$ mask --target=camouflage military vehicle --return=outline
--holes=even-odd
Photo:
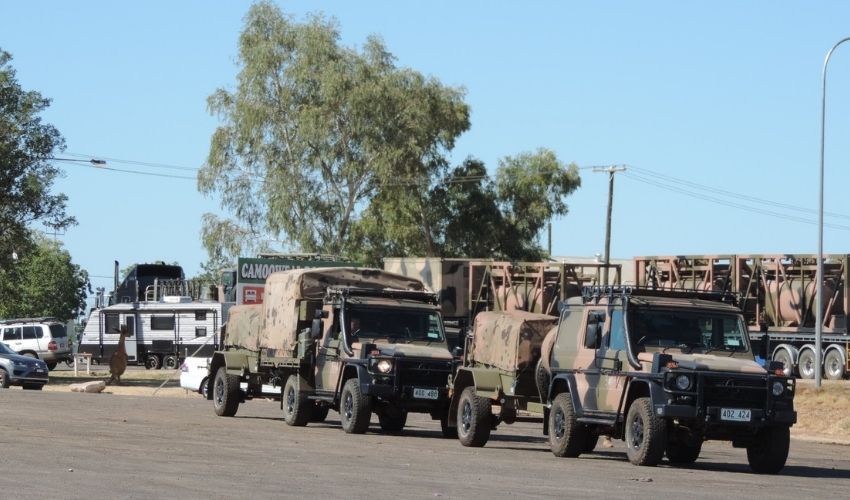
[[[548,333],[553,330],[557,317],[517,310],[481,312],[475,318],[472,333],[468,338],[464,355],[463,366],[459,367],[451,382],[452,398],[449,414],[449,426],[456,427],[459,440],[464,446],[484,447],[492,430],[500,423],[510,424],[519,420],[528,420],[518,416],[518,410],[528,410],[543,413],[541,393],[536,382],[535,371],[541,356],[541,348]],[[499,408],[498,413],[494,413],[492,407],[495,403]]]
[[[772,363],[768,371],[755,362],[741,310],[723,300],[735,297],[713,293],[611,289],[568,302],[562,311],[549,362],[551,372],[544,432],[548,434],[552,452],[559,457],[577,457],[601,434],[626,441],[628,459],[635,465],[655,466],[665,455],[671,464],[688,464],[697,460],[704,440],[725,440],[746,451],[750,466],[757,473],[777,473],[784,467],[789,449],[789,428],[797,421],[793,403],[795,381],[783,375],[779,363]]]
[[[367,430],[373,412],[377,414],[382,431],[399,433],[405,425],[408,412],[423,412],[445,423],[449,403],[446,386],[454,361],[448,350],[436,296],[425,290],[420,281],[379,270],[346,268],[315,268],[276,272],[267,277],[263,304],[234,306],[226,328],[222,350],[215,352],[210,363],[210,389],[216,413],[222,416],[234,416],[240,402],[260,395],[262,386],[270,384],[282,387],[281,406],[288,425],[302,426],[311,421],[323,421],[330,407],[340,412],[343,429],[349,433],[362,433]]]

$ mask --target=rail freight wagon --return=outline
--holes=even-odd
[[[690,289],[724,291],[736,293],[748,324],[750,339],[757,352],[762,338],[762,329],[766,327],[773,360],[784,362],[786,374],[797,374],[803,378],[814,378],[816,363],[815,329],[816,323],[817,257],[809,254],[783,254],[779,255],[702,255],[635,257],[633,262],[637,284],[662,289]],[[848,291],[850,255],[844,254],[824,255],[822,347],[823,373],[827,379],[844,379],[850,372],[850,339],[846,315],[850,307],[850,295]]]

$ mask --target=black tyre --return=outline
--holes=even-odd
[[[777,426],[763,428],[755,437],[756,444],[747,447],[747,456],[750,467],[754,472],[764,474],[775,474],[781,471],[786,462],[790,445],[790,432],[788,426]]]
[[[407,411],[400,411],[396,414],[379,414],[379,423],[383,432],[388,433],[400,433],[403,429],[406,423],[407,417]]]
[[[37,390],[39,391],[43,389],[43,383],[23,383],[21,387],[25,390]]]
[[[35,359],[38,359],[38,356],[34,353],[30,352],[29,352],[22,353],[23,356]]]
[[[535,369],[535,381],[541,400],[542,401],[546,401],[549,388],[550,378],[549,374],[543,365],[543,359],[541,358],[537,363]]]
[[[161,361],[159,357],[155,354],[148,354],[145,359],[145,369],[159,369],[161,366]]]
[[[556,457],[577,457],[586,450],[588,433],[585,427],[577,422],[573,405],[569,393],[560,393],[553,400],[549,416],[549,437],[550,449]]]
[[[9,387],[9,378],[7,372],[2,368],[0,368],[0,388],[4,389]]]
[[[282,399],[282,407],[286,423],[291,426],[305,426],[309,422],[312,411],[312,405],[303,391],[299,390],[298,376],[293,374],[288,377],[283,390]]]
[[[239,389],[239,377],[226,374],[226,368],[222,366],[218,370],[214,379],[213,396],[213,402],[215,413],[219,416],[234,416],[237,412],[240,401]]]
[[[625,438],[628,458],[631,463],[642,466],[655,466],[662,460],[666,447],[667,441],[666,422],[654,414],[650,398],[644,397],[635,400],[629,409],[625,423]]]
[[[785,376],[790,377],[794,376],[794,370],[793,359],[789,351],[783,348],[784,349],[777,350],[773,358],[774,361],[781,362],[783,365],[783,372]]]
[[[328,415],[330,408],[326,406],[324,406],[317,404],[313,404],[312,411],[310,417],[309,422],[314,423],[320,423],[325,421]]]
[[[798,370],[801,378],[807,379],[811,379],[815,378],[815,368],[816,364],[815,353],[812,349],[805,349],[800,354],[798,362]]]
[[[836,349],[832,349],[825,355],[824,362],[824,373],[826,378],[832,380],[842,380],[845,376],[845,360],[840,350]]]
[[[208,378],[204,378],[199,388],[199,392],[203,397],[203,398],[208,400],[212,398],[210,397],[209,384],[209,380]]]
[[[51,362],[46,362],[46,363],[48,370],[52,370],[51,371],[55,369],[58,363],[57,361],[49,361]]]
[[[474,387],[468,386],[462,392],[458,403],[457,414],[457,430],[458,438],[464,446],[473,447],[482,447],[488,442],[493,423],[491,399],[477,397]]]
[[[163,368],[171,370],[179,368],[179,358],[175,355],[169,355],[164,357],[163,362]]]
[[[355,377],[346,381],[342,390],[340,406],[340,415],[342,427],[345,432],[351,434],[361,434],[367,432],[371,417],[371,408],[367,397],[362,394],[360,387],[359,382]]]
[[[689,465],[694,463],[698,458],[701,451],[702,441],[675,441],[668,441],[665,452],[668,460],[671,464],[678,465]]]

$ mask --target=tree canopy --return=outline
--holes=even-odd
[[[0,267],[11,265],[13,253],[17,254],[29,244],[29,227],[38,222],[54,229],[62,229],[76,223],[75,219],[66,213],[67,197],[63,194],[51,194],[50,190],[54,181],[62,172],[49,162],[55,153],[64,149],[64,141],[58,130],[51,125],[43,123],[39,114],[50,105],[50,101],[37,92],[23,90],[17,80],[16,73],[10,64],[11,55],[0,48],[0,191],[3,195],[0,199]]]
[[[413,70],[395,67],[394,59],[377,37],[369,37],[361,50],[341,46],[337,23],[316,14],[303,23],[295,23],[273,4],[263,0],[250,8],[239,42],[239,71],[237,89],[231,92],[221,88],[208,98],[209,109],[224,121],[212,136],[207,163],[199,172],[198,187],[205,194],[219,193],[222,206],[234,216],[226,220],[207,213],[204,219],[203,239],[211,256],[233,255],[234,250],[261,250],[257,235],[270,234],[305,252],[348,254],[353,250],[353,224],[386,179],[412,179],[429,176],[445,162],[444,153],[453,147],[455,139],[469,127],[469,111],[461,89],[448,87]]]
[[[37,235],[15,262],[10,265],[0,269],[0,318],[31,317],[51,316],[64,320],[75,318],[78,311],[85,311],[87,294],[92,292],[87,272],[72,262],[71,256],[59,243]]]

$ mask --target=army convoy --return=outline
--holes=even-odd
[[[593,450],[601,435],[625,441],[629,460],[636,465],[655,466],[665,457],[671,464],[688,464],[697,460],[704,440],[725,440],[746,449],[749,465],[757,473],[778,473],[788,456],[790,427],[797,420],[793,404],[795,384],[775,361],[766,368],[756,363],[742,314],[730,294],[614,287],[585,288],[583,295],[559,299],[555,315],[518,310],[480,311],[463,337],[464,348],[448,349],[437,295],[427,291],[420,280],[380,270],[347,268],[330,268],[275,272],[267,278],[263,304],[232,307],[221,348],[211,357],[209,389],[217,415],[234,416],[240,403],[259,395],[262,384],[281,386],[281,405],[286,423],[297,426],[324,420],[330,408],[339,412],[342,428],[348,433],[365,433],[374,412],[384,433],[401,432],[409,412],[426,413],[440,422],[444,437],[457,437],[464,446],[484,446],[495,428],[521,420],[536,420],[557,457],[575,457]]]

